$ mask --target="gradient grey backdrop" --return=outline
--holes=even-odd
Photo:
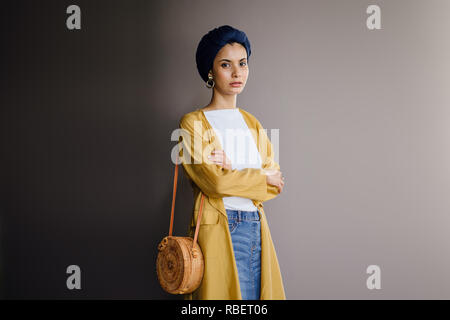
[[[82,9],[82,30],[70,31],[65,28],[66,9],[73,1],[43,1],[15,2],[2,11],[2,28],[5,56],[2,62],[2,151],[1,261],[2,293],[5,298],[120,298],[173,299],[158,286],[155,270],[156,245],[168,233],[174,165],[170,162],[171,134],[183,114],[208,104],[211,94],[199,77],[195,64],[195,51],[200,37],[213,28],[227,23],[246,32],[252,44],[249,80],[236,105],[254,114],[267,129],[280,129],[280,166],[287,180],[281,196],[264,204],[281,268],[288,299],[383,299],[450,298],[450,214],[450,59],[450,1],[421,1],[285,1],[187,1],[163,0],[159,1],[75,1]],[[193,194],[184,176],[177,195],[175,235],[185,235]],[[69,291],[66,287],[66,268],[73,263],[82,269],[82,291]],[[382,30],[366,29],[366,8],[373,3],[381,7]],[[373,264],[381,267],[381,290],[366,289],[366,267]]]

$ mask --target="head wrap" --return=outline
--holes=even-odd
[[[212,68],[214,59],[220,49],[228,43],[237,42],[244,46],[247,52],[247,59],[250,57],[251,53],[250,43],[245,33],[228,25],[223,25],[223,26],[213,29],[203,36],[198,45],[196,53],[196,62],[198,71],[202,79],[206,82],[208,79],[208,73]]]

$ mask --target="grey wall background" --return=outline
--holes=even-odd
[[[287,181],[282,195],[264,204],[281,268],[288,299],[387,299],[450,299],[449,257],[450,191],[450,108],[450,41],[450,1],[267,1],[76,1],[82,11],[82,30],[70,31],[65,28],[67,1],[23,1],[8,5],[1,13],[3,43],[1,111],[2,145],[1,287],[3,298],[107,298],[174,299],[159,287],[155,274],[156,245],[168,233],[173,173],[170,136],[182,115],[209,103],[210,91],[203,85],[195,66],[195,49],[203,33],[226,23],[246,31],[252,45],[249,80],[237,104],[255,115],[267,129],[280,129],[280,164]],[[190,185],[183,178],[177,195],[175,234],[184,235],[192,203]],[[71,291],[66,288],[66,268],[73,263],[82,269],[82,291]],[[382,30],[371,31],[366,28],[366,9],[371,3],[381,6]],[[381,267],[381,290],[366,289],[366,267],[373,264]]]

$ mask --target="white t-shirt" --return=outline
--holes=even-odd
[[[262,161],[254,139],[238,107],[232,109],[223,109],[207,111],[203,112],[218,138],[225,153],[232,163],[232,169],[236,169],[241,170],[245,168],[262,168]],[[257,207],[253,203],[251,199],[234,196],[222,198],[226,209],[249,211],[256,211]],[[241,182],[245,185],[245,180]]]

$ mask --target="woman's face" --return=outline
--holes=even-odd
[[[215,89],[224,94],[228,94],[228,95],[241,93],[247,81],[249,70],[247,63],[247,53],[245,47],[238,43],[231,44],[227,44],[220,49],[215,58],[213,64],[213,79],[215,83]],[[234,82],[241,82],[241,84],[236,86],[231,85]]]

